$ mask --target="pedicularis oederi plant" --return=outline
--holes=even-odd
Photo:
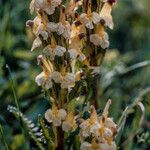
[[[32,129],[30,133],[37,144],[41,148],[62,150],[67,149],[96,150],[113,150],[117,149],[114,139],[118,127],[108,115],[109,108],[111,104],[111,100],[108,101],[102,113],[97,113],[99,96],[99,69],[104,57],[106,50],[109,46],[109,38],[107,32],[106,33],[107,28],[113,29],[114,24],[111,14],[112,8],[116,1],[114,0],[32,0],[30,4],[30,10],[31,14],[35,13],[36,16],[34,20],[28,20],[26,24],[31,29],[35,36],[35,39],[31,51],[34,52],[38,47],[42,53],[37,58],[38,65],[42,68],[42,72],[36,77],[35,81],[43,90],[47,96],[50,104],[48,109],[43,116],[39,117],[40,131],[36,133],[33,132],[39,129],[34,127],[28,119],[24,117],[24,119]],[[37,135],[41,136],[36,140]],[[12,107],[10,111],[14,111]],[[21,113],[20,116],[24,116]]]

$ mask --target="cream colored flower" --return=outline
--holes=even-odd
[[[39,85],[37,86],[41,86],[45,84],[45,75],[43,71],[42,73],[41,73],[38,75],[37,76],[35,79],[35,82]]]
[[[69,49],[68,52],[71,60],[75,60],[77,57],[78,56],[78,52],[74,49]]]
[[[117,130],[117,125],[114,123],[112,118],[106,118],[104,123],[105,127],[109,128],[109,129],[113,131],[111,132],[116,132]]]
[[[68,132],[75,130],[77,126],[76,123],[75,117],[73,113],[71,111],[67,116],[65,120],[63,121],[62,126],[63,131]]]
[[[62,57],[66,51],[66,49],[64,47],[57,45],[54,46],[48,45],[44,48],[43,52],[47,57],[48,55],[51,61],[52,59],[52,62],[55,58],[55,56],[57,56]]]
[[[64,38],[69,39],[71,35],[71,27],[69,22],[67,21],[66,20],[65,8],[62,7],[61,9],[59,23],[57,25],[57,33],[58,35],[62,35]]]
[[[63,56],[66,51],[66,48],[65,48],[61,46],[56,46],[56,47],[54,51],[55,55],[60,57]]]
[[[49,15],[53,14],[55,10],[55,8],[59,6],[61,4],[62,0],[32,0],[30,4],[30,10],[31,14],[35,11],[37,11],[41,9],[44,11]]]
[[[104,128],[104,130],[103,137],[107,140],[111,139],[112,136],[113,138],[113,134],[111,130],[107,128]]]
[[[82,23],[83,24],[89,29],[93,29],[94,28],[94,24],[98,24],[100,20],[100,17],[98,13],[94,12],[92,12],[91,16],[88,16],[88,15],[84,13],[80,15],[80,20]]]
[[[56,71],[54,71],[51,76],[55,83],[61,83],[62,81],[62,76],[60,72]]]
[[[94,24],[98,24],[100,21],[100,17],[98,13],[96,12],[91,12],[91,1],[89,0],[88,2],[88,6],[87,15],[86,13],[82,13],[80,16],[80,20],[82,24],[83,24],[89,29],[93,29],[94,28]]]
[[[49,123],[53,123],[54,126],[61,126],[63,119],[64,121],[67,115],[66,111],[63,109],[58,109],[56,105],[54,105],[53,104],[52,109],[48,109],[45,113],[45,118]]]
[[[47,30],[51,32],[56,32],[58,28],[58,24],[53,22],[48,22],[47,25]]]
[[[66,88],[70,88],[74,86],[75,82],[75,75],[72,73],[67,73],[63,79],[62,83],[61,84],[61,88],[65,89]]]
[[[69,39],[71,35],[71,27],[69,23],[67,22],[64,24],[63,25],[60,21],[57,25],[57,34],[59,35],[63,35],[64,38]]]
[[[33,27],[32,28],[34,34],[36,34],[34,35],[38,37],[40,34],[43,38],[43,40],[47,40],[48,36],[48,32],[46,31],[46,27],[44,23],[42,21],[41,16],[39,16],[35,17],[35,19],[33,21]]]
[[[75,13],[75,19],[71,27],[71,38],[73,38],[81,34],[87,35],[86,34],[86,30],[85,26],[81,23],[80,19],[80,15],[77,13]]]
[[[92,134],[96,135],[97,137],[99,133],[99,131],[100,125],[98,121],[98,117],[96,111],[94,107],[92,107],[92,111],[91,116],[89,119],[85,120],[79,125],[80,129],[80,132],[81,136],[85,138],[91,135]]]
[[[44,72],[40,73],[35,79],[35,82],[39,85],[37,86],[41,86],[47,90],[51,88],[52,88],[52,83],[50,75],[48,78],[47,78]]]
[[[105,26],[107,26],[111,29],[113,29],[114,25],[113,20],[111,13],[112,9],[112,4],[110,2],[106,2],[102,8],[102,9],[100,13],[100,20],[104,21]]]
[[[107,32],[105,32],[104,27],[102,25],[98,25],[96,28],[95,34],[91,34],[90,37],[90,43],[91,41],[94,45],[99,46],[100,46],[104,49],[108,48],[109,46],[109,38]]]
[[[43,54],[47,56],[49,56],[50,60],[53,61],[55,57],[55,53],[54,50],[56,50],[52,48],[51,45],[47,45],[43,50]]]
[[[76,19],[73,24],[72,27],[71,38],[69,42],[70,46],[69,44],[69,49],[68,51],[70,55],[70,58],[73,60],[77,59],[76,58],[80,61],[82,62],[83,61],[87,58],[86,57],[81,51],[83,47],[84,43],[84,39],[86,31],[85,27],[82,24],[79,20],[79,17],[77,13],[76,15]]]
[[[91,143],[85,141],[85,142],[82,143],[80,147],[80,150],[93,150],[92,145]]]
[[[50,61],[46,59],[43,55],[39,55],[37,59],[38,60],[38,64],[41,65],[41,66],[43,70],[43,72],[38,75],[35,80],[35,81],[38,85],[44,87],[42,88],[48,89],[52,87],[51,75],[53,71],[53,67]]]
[[[83,61],[87,58],[86,57],[82,52],[81,50],[83,49],[85,41],[85,37],[84,33],[80,33],[79,35],[75,35],[70,39],[69,46],[69,50],[72,50],[68,53],[73,54],[74,54],[75,58],[76,56],[78,60],[82,62]]]

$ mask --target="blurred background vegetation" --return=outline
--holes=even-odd
[[[39,89],[34,81],[35,76],[40,72],[39,68],[36,64],[36,53],[31,53],[30,50],[33,38],[29,30],[26,29],[25,24],[26,20],[31,19],[28,8],[30,0],[0,0],[0,123],[2,126],[6,141],[6,142],[13,150],[36,149],[36,148],[32,142],[27,136],[25,139],[25,145],[23,145],[24,138],[21,134],[21,130],[19,122],[7,110],[7,105],[14,105],[14,99],[11,85],[10,76],[5,64],[8,64],[12,72],[11,74],[14,82],[16,92],[22,112],[29,118],[36,122],[38,114],[43,114],[48,105],[47,101],[44,96],[40,88]],[[110,36],[111,46],[106,55],[105,60],[101,68],[100,96],[99,105],[101,110],[109,97],[114,101],[111,108],[110,114],[114,119],[117,122],[124,109],[134,101],[145,89],[150,88],[150,18],[150,1],[146,0],[138,1],[140,0],[119,0],[113,11],[115,27],[113,31],[108,31]],[[139,128],[138,124],[141,114],[141,110],[137,107],[126,119],[126,125],[124,126],[123,135],[120,139],[119,142],[120,149],[139,150],[147,150],[150,146],[150,109],[149,105],[150,101],[150,95],[148,92],[144,97],[145,114],[143,122]],[[5,141],[0,134],[0,150],[3,150]]]

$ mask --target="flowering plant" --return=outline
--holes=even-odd
[[[31,50],[32,51],[39,47],[42,49],[42,54],[37,57],[38,65],[42,67],[42,72],[36,77],[35,81],[46,93],[49,97],[50,107],[45,113],[45,121],[43,120],[51,132],[51,140],[46,139],[45,143],[53,149],[63,149],[68,147],[74,143],[79,142],[81,150],[94,149],[92,150],[101,149],[116,149],[116,145],[113,140],[117,130],[117,126],[112,119],[108,117],[108,110],[112,100],[108,101],[102,114],[97,114],[96,109],[98,107],[97,100],[98,98],[99,68],[103,60],[106,50],[109,46],[109,39],[106,30],[108,28],[113,29],[114,24],[111,14],[112,7],[116,0],[95,1],[87,0],[72,0],[68,1],[54,0],[32,0],[30,6],[30,13],[36,12],[36,16],[34,20],[27,21],[26,25],[30,27],[36,38],[33,43]],[[70,144],[66,145],[67,140],[73,133],[75,141],[69,141]]]
[[[27,13],[28,1],[19,1],[21,0],[12,1],[6,0],[1,2],[0,8],[2,17],[1,32],[0,38],[2,42],[0,44],[1,49],[0,64],[1,68],[0,75],[0,81],[1,87],[0,94],[1,103],[0,112],[0,149],[24,150],[33,149],[120,149],[148,149],[150,136],[149,131],[149,111],[148,102],[150,95],[150,88],[144,88],[150,85],[148,79],[150,72],[148,68],[150,64],[148,52],[148,28],[149,22],[145,23],[148,18],[149,3],[145,0],[135,3],[129,0],[118,2],[114,12],[115,20],[115,30],[111,36],[111,45],[118,49],[110,49],[106,51],[109,45],[108,33],[114,26],[111,14],[111,10],[116,1],[100,0],[66,0],[62,1],[42,0],[36,0],[31,2],[30,9],[35,19],[27,21],[28,28],[24,28],[24,21],[30,18]],[[26,29],[29,39],[36,37],[31,49],[32,53],[28,50],[29,46],[25,34]],[[37,60],[40,67],[34,67],[36,55],[38,56]],[[16,106],[8,106],[8,103],[13,105],[14,101]],[[6,106],[11,113],[6,112]],[[39,76],[37,70],[41,70]],[[5,69],[5,63],[8,64]],[[139,62],[143,59],[146,61]],[[14,117],[17,117],[17,121]]]

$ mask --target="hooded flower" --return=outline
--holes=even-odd
[[[92,107],[92,111],[91,116],[89,119],[85,120],[81,123],[79,127],[80,127],[81,131],[80,133],[82,137],[83,136],[85,138],[91,135],[92,134],[97,135],[100,127],[100,125],[99,125],[96,111],[94,107]]]
[[[61,126],[63,120],[65,120],[67,114],[65,110],[63,109],[58,109],[58,107],[57,106],[53,104],[52,109],[48,109],[45,113],[45,118],[49,123],[53,123],[54,126]]]
[[[82,13],[80,16],[80,20],[82,24],[83,24],[89,29],[93,29],[94,28],[94,24],[98,24],[100,21],[100,17],[98,13],[96,12],[91,12],[91,1],[89,0],[88,2],[88,6],[87,15],[86,13]]]
[[[100,24],[96,26],[96,29],[95,34],[91,34],[90,37],[90,41],[96,46],[100,46],[104,49],[108,48],[109,46],[109,38],[107,32],[105,32],[104,28],[105,27]]]
[[[40,15],[36,17],[33,21],[33,27],[32,28],[34,34],[36,34],[34,35],[38,37],[40,34],[43,38],[43,40],[47,40],[48,36],[48,32],[46,30],[46,23],[42,21],[44,20],[41,19],[41,16]]]
[[[61,84],[61,87],[62,89],[69,88],[73,87],[75,84],[75,75],[72,73],[66,73],[66,75],[65,75]]]
[[[58,35],[62,35],[64,38],[69,39],[71,35],[71,27],[69,22],[67,21],[66,20],[65,8],[63,6],[61,9],[59,23],[57,25],[57,33]]]
[[[108,117],[108,114],[109,108],[111,104],[111,100],[108,100],[108,101],[103,112],[103,118],[104,116],[103,120],[100,116],[100,120],[105,127],[110,130],[111,130],[111,131],[113,134],[116,133],[117,129],[117,125],[113,122],[113,119]]]
[[[70,39],[69,50],[68,52],[71,54],[69,55],[74,57],[77,56],[78,60],[82,62],[83,61],[87,58],[86,57],[82,52],[81,50],[82,50],[84,45],[85,37],[84,33],[80,33],[79,35],[74,36]]]
[[[56,71],[55,70],[52,74],[52,79],[53,79],[55,83],[61,83],[62,81],[62,76],[60,72]]]
[[[44,49],[43,52],[46,56],[50,56],[49,57],[52,62],[55,58],[55,56],[57,56],[62,57],[66,51],[66,48],[58,45],[56,45],[56,42],[54,37],[52,37],[51,40],[51,44],[47,45]]]
[[[116,150],[116,145],[114,141],[113,142],[114,134],[114,129],[116,129],[116,124],[109,118],[108,120],[108,110],[111,104],[111,100],[109,100],[106,105],[104,109],[103,114],[100,116],[98,116],[94,107],[92,109],[91,117],[88,119],[82,122],[79,127],[80,127],[80,137],[82,142],[81,144],[81,148],[86,150],[86,147],[88,150],[88,148],[92,150],[102,150],[100,149],[109,150]],[[91,140],[87,142],[87,140],[89,136]],[[108,123],[110,124],[107,125],[107,124]]]
[[[63,121],[62,126],[63,131],[68,132],[75,130],[76,126],[77,128],[75,117],[73,112],[72,112],[68,113],[68,114],[65,120]]]
[[[109,1],[105,2],[104,6],[103,6],[101,11],[100,14],[100,20],[102,20],[104,22],[105,26],[110,27],[108,28],[113,29],[114,25],[113,20],[111,13],[112,9],[112,6],[115,1],[111,0],[107,0]]]
[[[51,88],[52,88],[52,83],[51,76],[50,76],[47,78],[44,72],[40,73],[35,79],[35,82],[39,85],[37,86],[41,86],[47,90]]]
[[[32,0],[30,4],[30,10],[31,14],[35,11],[39,11],[40,9],[44,11],[49,15],[53,14],[55,10],[55,8],[59,6],[61,4],[62,0]]]
[[[94,139],[93,139],[91,143],[90,143],[86,141],[82,142],[80,148],[82,150],[116,150],[117,148],[115,142],[113,142],[110,144],[109,144],[106,142],[99,142]]]

